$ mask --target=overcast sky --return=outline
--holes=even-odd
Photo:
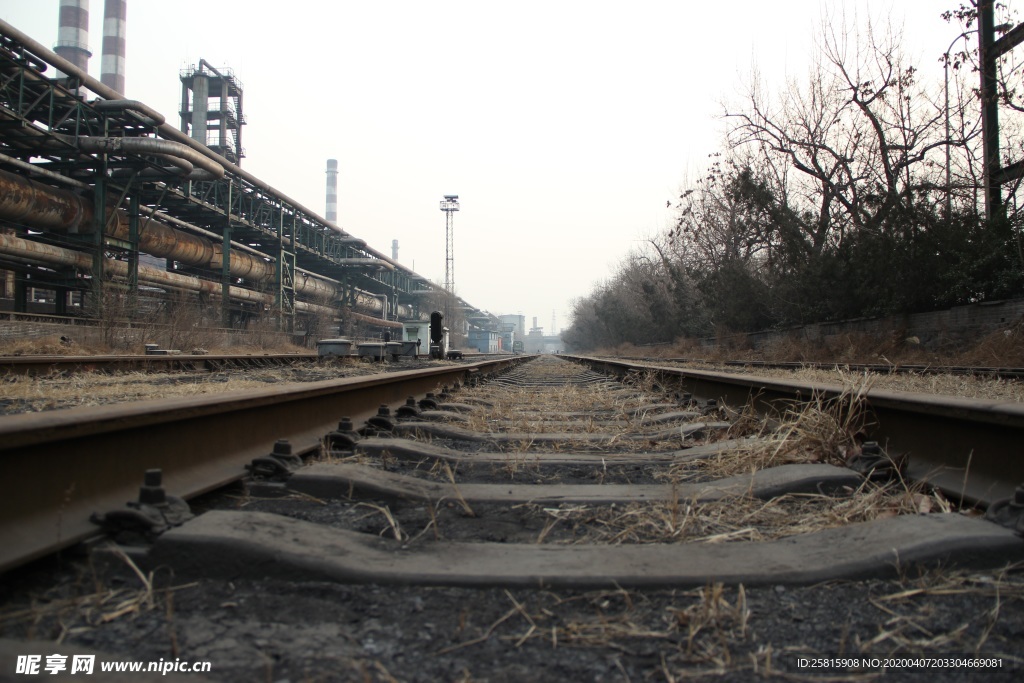
[[[455,217],[455,285],[463,299],[494,314],[521,313],[550,331],[553,311],[558,329],[568,325],[572,299],[590,292],[630,249],[673,222],[667,206],[686,176],[696,177],[721,140],[721,101],[736,101],[753,64],[774,84],[805,73],[822,13],[841,11],[842,3],[802,0],[703,2],[680,0],[411,1],[323,0],[128,0],[126,95],[155,107],[177,126],[181,69],[205,59],[216,67],[230,66],[244,86],[243,168],[322,215],[325,211],[326,159],[339,159],[339,225],[387,255],[397,238],[400,262],[440,284],[445,280],[445,222],[439,204],[443,194],[459,194],[462,209]],[[919,57],[922,78],[941,83],[940,55],[961,30],[940,20],[938,13],[959,3],[927,0],[846,0],[846,14],[889,16],[904,26],[906,46]],[[0,0],[1,17],[49,47],[56,43],[58,0]],[[103,0],[90,0],[90,73],[99,79]]]

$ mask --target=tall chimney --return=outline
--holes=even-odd
[[[127,0],[105,0],[103,38],[101,64],[101,82],[119,93],[125,93],[126,20],[126,10]]]
[[[337,223],[337,191],[338,161],[335,159],[328,159],[326,172],[327,176],[326,193],[326,218],[329,223]]]
[[[54,50],[58,55],[66,59],[83,71],[88,72],[88,61],[91,56],[88,45],[89,0],[60,0],[59,13],[58,40]],[[58,78],[67,76],[58,71]]]
[[[393,239],[392,244],[392,260],[397,262],[398,258],[399,246],[399,242],[397,239]]]

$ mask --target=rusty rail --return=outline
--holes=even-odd
[[[445,384],[463,382],[473,374],[498,371],[522,359],[508,358],[362,377],[297,384],[197,398],[162,399],[123,405],[81,408],[0,417],[0,547],[0,572],[93,536],[98,530],[89,520],[92,513],[121,508],[127,501],[135,499],[145,469],[162,468],[168,493],[190,498],[241,478],[251,459],[270,453],[276,440],[288,439],[297,453],[314,450],[344,415],[360,422],[375,414],[381,404],[395,405]]]
[[[906,475],[939,488],[951,498],[973,504],[987,505],[993,501],[1013,496],[1015,487],[1024,481],[1024,457],[1020,448],[1024,441],[1024,405],[1017,403],[869,389],[863,396],[864,406],[868,413],[867,436],[880,443],[892,458],[907,457]],[[847,395],[843,387],[835,384],[803,383],[773,378],[686,369],[603,358],[568,356],[597,370],[620,376],[638,370],[654,372],[663,384],[676,386],[699,397],[716,399],[737,409],[749,404],[761,410],[778,410],[783,406],[817,397],[827,401]]]

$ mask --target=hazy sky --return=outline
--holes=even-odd
[[[724,3],[681,0],[411,1],[323,0],[128,0],[126,96],[144,101],[179,124],[180,70],[202,58],[217,67],[230,66],[244,86],[243,168],[323,215],[327,158],[339,159],[339,225],[387,255],[399,239],[399,261],[438,283],[444,282],[445,248],[442,194],[459,194],[462,209],[455,217],[455,284],[461,297],[495,314],[522,313],[549,330],[554,310],[559,330],[568,324],[571,300],[590,291],[632,247],[673,222],[666,201],[675,197],[685,176],[695,177],[719,146],[721,101],[736,101],[753,64],[775,84],[804,73],[823,12],[837,12],[842,4],[817,0],[732,0]],[[921,78],[942,82],[938,57],[961,30],[938,18],[955,0],[847,0],[844,11],[905,22],[906,45],[920,58]],[[1,17],[49,47],[56,43],[58,0],[0,0]],[[91,0],[90,73],[99,79],[103,0]]]

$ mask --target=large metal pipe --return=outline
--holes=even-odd
[[[74,187],[84,190],[90,190],[91,186],[81,181],[60,174],[35,164],[30,163],[4,154],[0,154],[0,162],[17,167],[27,172],[37,175]]]
[[[236,176],[269,193],[298,210],[329,225],[327,221],[316,212],[308,208],[256,177],[248,173],[202,144],[167,123],[158,126],[159,133],[165,138],[179,142],[192,148],[217,163]],[[77,69],[72,63],[49,50],[37,41],[4,20],[0,19],[0,33],[20,42],[29,50],[45,61],[66,72],[80,78],[83,84],[99,96],[109,99],[123,99],[122,95],[89,76],[84,70]],[[394,266],[400,266],[389,259],[383,254],[367,246],[363,247],[363,251]],[[336,226],[330,226],[342,236],[348,236],[347,232]]]
[[[88,75],[86,69],[80,69],[74,64],[63,57],[49,50],[40,43],[4,20],[0,19],[0,33],[22,44],[32,53],[67,74],[76,76],[87,88],[101,97],[111,100],[124,100],[123,95]],[[267,192],[301,212],[321,221],[326,225],[326,221],[315,212],[237,166],[167,123],[158,125],[158,131],[164,138],[182,143],[213,161],[223,169]],[[343,239],[347,238],[359,243],[361,250],[388,264],[393,268],[401,266],[375,250],[365,245],[363,241],[353,237],[337,226],[330,226]],[[81,217],[75,223],[76,227],[82,224]],[[403,306],[399,309],[402,313],[409,310]],[[72,200],[70,209],[77,202]],[[371,297],[368,301],[376,303]],[[417,275],[410,271],[410,275]]]
[[[339,258],[334,261],[340,265],[355,266],[364,266],[384,270],[395,271],[395,266],[390,263],[381,261],[374,258]]]
[[[105,0],[103,37],[101,61],[101,82],[116,92],[125,93],[126,20],[126,0]]]
[[[51,187],[19,175],[0,171],[0,218],[41,230],[57,230],[65,232],[77,232],[80,226],[84,226],[92,218],[92,205],[72,191]]]
[[[94,206],[92,202],[72,191],[49,186],[19,175],[0,170],[0,218],[32,228],[60,232],[90,233],[94,228]],[[150,216],[139,221],[139,250],[158,257],[170,259],[187,265],[216,270],[222,266],[223,245],[209,239],[177,229],[160,222],[161,215],[144,208]],[[232,249],[229,254],[229,271],[232,276],[255,282],[270,282],[276,277],[275,266],[264,257],[238,249]],[[307,298],[322,301],[336,300],[342,296],[341,284],[319,278],[309,272],[298,272],[294,284],[296,293]],[[124,241],[131,237],[128,214],[121,209],[108,213],[105,235]],[[377,311],[380,302],[370,295],[364,297],[357,294],[357,304]],[[410,312],[405,306],[399,312],[405,314]],[[375,260],[367,259],[367,265],[376,264]]]
[[[20,238],[13,235],[0,233],[0,253],[15,261],[27,263],[72,267],[85,271],[92,271],[92,257],[85,253]],[[214,297],[220,296],[222,288],[220,283],[178,273],[166,271],[141,264],[137,267],[139,282],[174,290],[208,294]],[[268,305],[275,303],[273,295],[231,285],[228,296],[233,300]],[[122,279],[128,279],[128,263],[106,257],[104,261],[104,271]],[[296,308],[303,312],[332,315],[337,313],[331,308],[301,301],[296,303]]]
[[[135,154],[167,156],[180,158],[206,171],[216,178],[222,178],[225,174],[225,169],[219,164],[193,149],[185,145],[173,141],[144,137],[76,137],[55,135],[69,144],[76,145],[84,152],[107,154],[122,152]]]
[[[142,116],[143,120],[147,125],[158,126],[165,122],[165,117],[159,112],[140,101],[127,99],[120,99],[118,100],[97,100],[92,103],[92,106],[99,111],[130,111]]]

